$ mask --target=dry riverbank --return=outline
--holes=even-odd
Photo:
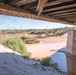
[[[52,55],[57,52],[57,51],[65,46],[66,46],[67,36],[68,35],[64,35],[62,36],[54,36],[46,38],[40,39],[38,39],[42,42],[41,43],[35,44],[26,44],[27,50],[32,54],[32,58],[38,58],[39,59]]]

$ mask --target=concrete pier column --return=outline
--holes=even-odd
[[[76,30],[69,30],[67,40],[67,44],[66,51],[66,55],[67,69],[68,75],[76,75],[76,65],[75,67],[76,63]]]
[[[71,56],[72,58],[72,56],[75,57],[76,57],[76,30],[69,30],[67,40],[67,41],[66,54],[67,55]]]
[[[76,75],[76,59],[71,58],[67,56],[66,56],[67,68],[68,75]]]

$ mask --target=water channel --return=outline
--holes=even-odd
[[[51,56],[50,56],[54,62],[55,61],[57,64],[58,62],[58,66],[61,71],[66,72],[70,75],[76,75],[76,59],[66,56],[65,51],[66,51],[66,47],[65,47],[61,49],[57,52]]]

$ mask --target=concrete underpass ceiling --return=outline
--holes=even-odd
[[[0,0],[0,14],[8,15],[13,16],[15,16],[22,17],[35,19],[47,21],[54,22],[64,23],[65,24],[76,25],[76,0]]]

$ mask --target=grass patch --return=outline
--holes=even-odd
[[[4,43],[1,44],[5,45],[5,46],[10,48],[11,49],[20,53],[24,56],[30,57],[30,54],[27,50],[23,41],[18,37],[11,37],[13,38],[9,38],[2,42]]]
[[[58,69],[58,64],[54,62],[53,61],[50,57],[45,57],[47,58],[42,58],[44,59],[40,60],[40,64],[44,66],[51,66],[57,69]]]

